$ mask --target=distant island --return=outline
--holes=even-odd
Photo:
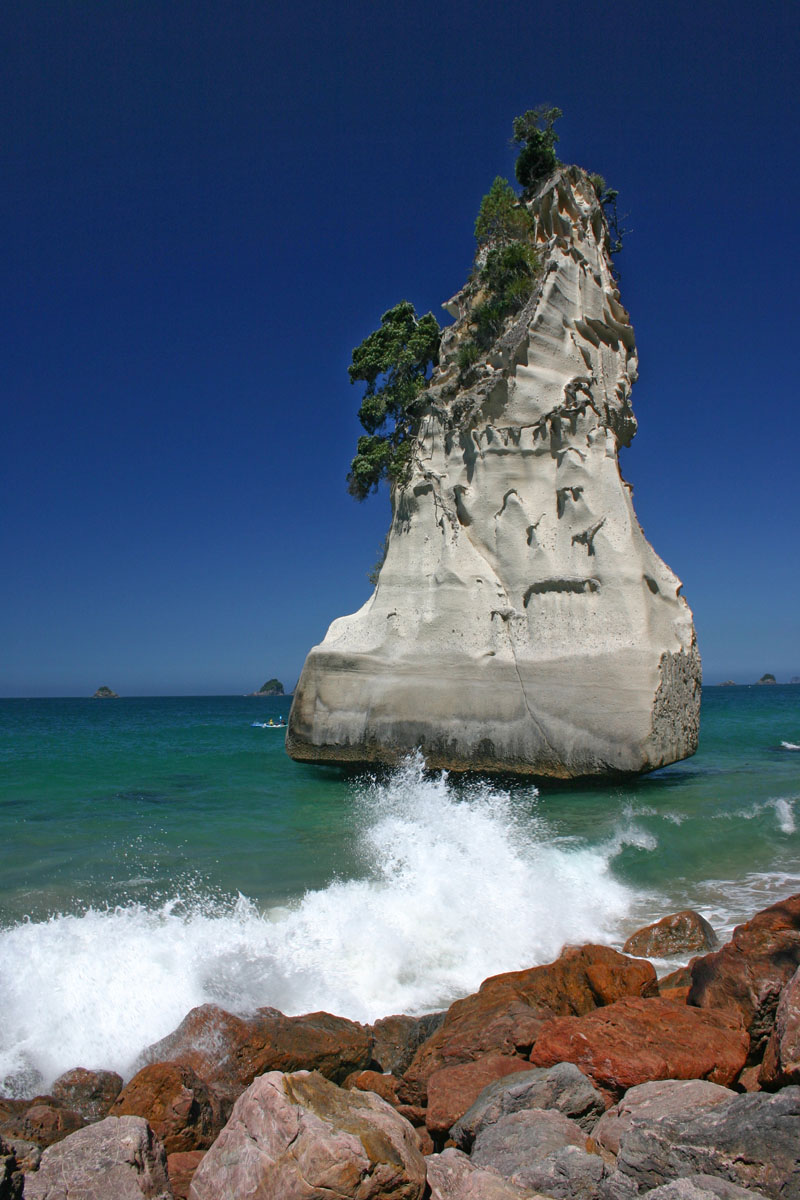
[[[113,698],[119,698],[119,695],[110,688],[104,685],[97,689],[92,698],[104,699]]]
[[[257,691],[249,694],[252,696],[281,696],[285,695],[283,684],[277,678],[273,678],[269,680]]]
[[[757,682],[759,684],[776,684],[776,678],[773,674],[769,673],[765,673]]]

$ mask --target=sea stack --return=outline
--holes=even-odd
[[[611,268],[608,225],[594,184],[585,171],[560,166],[527,201],[541,265],[523,308],[507,319],[495,343],[466,368],[459,350],[474,334],[475,278],[445,306],[456,322],[445,330],[406,480],[394,488],[386,556],[373,595],[357,613],[334,620],[323,642],[310,651],[295,693],[286,749],[295,760],[325,763],[391,763],[419,748],[429,768],[502,772],[563,779],[618,776],[648,771],[693,754],[698,743],[700,666],[690,608],[681,595],[681,582],[651,548],[635,516],[630,486],[620,477],[618,450],[630,444],[637,428],[629,397],[638,372],[634,334]]]

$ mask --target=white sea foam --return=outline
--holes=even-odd
[[[435,1008],[475,989],[487,975],[551,960],[566,941],[615,941],[636,898],[610,874],[610,862],[625,844],[654,844],[628,817],[619,832],[600,850],[554,838],[537,814],[534,790],[514,798],[488,786],[468,792],[451,788],[444,776],[426,777],[419,762],[410,762],[382,782],[362,789],[359,837],[363,852],[365,878],[333,881],[326,888],[308,893],[293,906],[264,913],[243,896],[226,904],[172,901],[154,910],[137,904],[25,923],[0,932],[0,1013],[0,1089],[24,1093],[50,1083],[61,1071],[76,1066],[114,1068],[125,1074],[142,1048],[172,1030],[193,1006],[210,1001],[241,1011],[265,1004],[293,1013],[323,1009],[362,1020]]]
[[[777,798],[768,802],[770,806],[774,809],[778,822],[779,827],[783,833],[789,834],[796,831],[796,823],[794,813],[794,798]]]
[[[781,745],[783,749],[790,751],[800,751],[800,745],[791,742],[785,741],[781,741]]]

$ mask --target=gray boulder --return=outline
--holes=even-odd
[[[156,1200],[172,1200],[173,1193],[168,1178],[165,1151],[144,1119],[125,1115],[119,1118],[111,1117],[85,1127],[44,1151],[38,1171],[25,1177],[25,1200]]]
[[[21,1200],[23,1189],[23,1177],[18,1168],[17,1162],[12,1148],[0,1138],[0,1200]]]
[[[431,1155],[426,1159],[428,1184],[430,1188],[430,1200],[533,1200],[535,1193],[519,1187],[505,1179],[492,1169],[478,1167],[463,1152],[449,1147],[440,1154]]]
[[[245,1197],[263,1196],[283,1200],[356,1200],[422,1200],[427,1170],[412,1126],[385,1101],[372,1092],[345,1091],[315,1072],[285,1074],[275,1071],[258,1077],[236,1102],[229,1121],[194,1173],[188,1200],[241,1200]]]
[[[647,1192],[648,1200],[754,1200],[762,1194],[750,1189],[746,1189],[725,1179],[706,1175],[699,1174],[680,1178]]]
[[[736,1094],[729,1089],[703,1080],[661,1080],[644,1083],[630,1088],[619,1102],[602,1115],[591,1134],[602,1150],[614,1155],[618,1154],[621,1138],[636,1122],[648,1124],[673,1117],[679,1117],[712,1107],[732,1099]]]
[[[509,1075],[487,1086],[472,1106],[452,1128],[449,1134],[459,1148],[468,1151],[479,1132],[490,1125],[496,1124],[501,1117],[526,1109],[553,1109],[577,1122],[584,1131],[590,1132],[606,1109],[602,1095],[573,1063],[559,1063],[552,1067],[538,1068]]]
[[[559,1150],[538,1161],[522,1162],[511,1176],[511,1181],[520,1186],[528,1187],[556,1200],[599,1200],[601,1184],[607,1173],[607,1168],[600,1156],[571,1145]]]
[[[586,1153],[586,1134],[576,1123],[555,1110],[529,1109],[502,1116],[495,1123],[484,1126],[476,1136],[471,1159],[477,1166],[493,1168],[519,1187],[531,1189],[561,1200],[596,1200],[599,1184],[607,1172],[600,1155]]]
[[[716,1176],[779,1200],[800,1200],[800,1087],[791,1086],[773,1095],[762,1092],[735,1096],[730,1100],[702,1111],[661,1120],[636,1122],[621,1137],[617,1166],[643,1189],[653,1189],[676,1178],[697,1174]]]

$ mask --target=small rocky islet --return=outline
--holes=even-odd
[[[539,1196],[566,1200],[742,1200],[749,1195],[788,1200],[800,1197],[800,893],[756,914],[719,947],[709,923],[693,911],[671,914],[631,936],[622,952],[600,945],[568,946],[550,963],[492,977],[441,1014],[389,1016],[368,1026],[323,1012],[289,1017],[270,1007],[239,1016],[209,1003],[191,1011],[175,1031],[143,1052],[127,1084],[115,1072],[77,1068],[56,1079],[47,1096],[0,1100],[0,1200],[134,1199],[236,1200],[247,1195],[348,1200],[524,1200]],[[695,953],[688,963],[659,980],[646,952],[655,957]]]

